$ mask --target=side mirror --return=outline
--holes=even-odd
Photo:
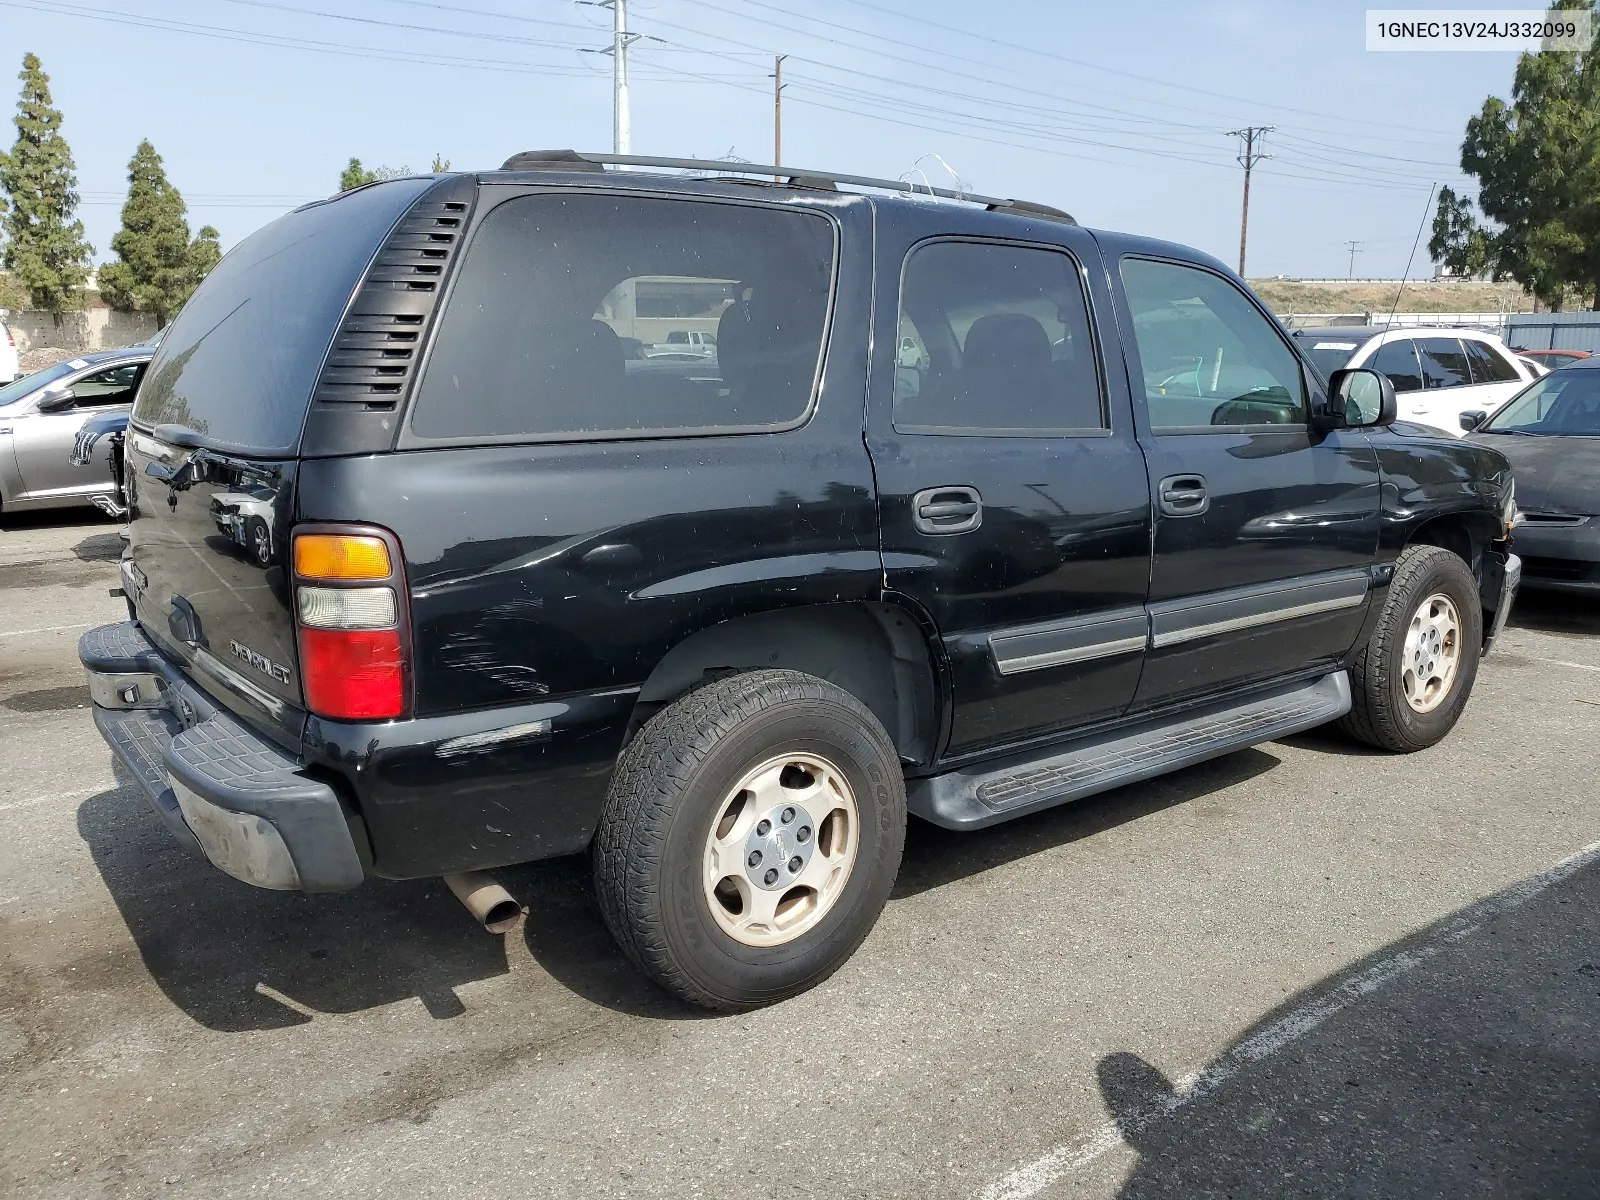
[[[43,413],[51,413],[58,412],[71,407],[74,401],[74,397],[70,387],[56,385],[46,389],[35,405],[36,411]]]
[[[1467,432],[1475,431],[1487,421],[1488,415],[1484,410],[1470,410],[1460,413],[1459,420],[1460,427]]]
[[[1379,372],[1363,368],[1335,370],[1330,380],[1330,408],[1341,416],[1345,427],[1358,428],[1388,425],[1398,419],[1398,407],[1394,386],[1387,376]]]

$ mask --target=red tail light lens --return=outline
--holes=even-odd
[[[387,720],[405,715],[409,642],[402,555],[393,534],[371,527],[318,524],[296,529],[291,546],[302,681],[307,708],[323,718],[352,721]]]
[[[342,720],[388,719],[402,715],[404,659],[398,630],[328,630],[301,627],[299,637],[305,698],[310,709],[323,717]]]

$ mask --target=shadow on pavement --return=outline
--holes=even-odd
[[[904,856],[892,899],[904,898],[1106,830],[1247,781],[1280,765],[1268,748],[1249,748],[1148,781],[1134,784],[981,830],[963,833],[949,830],[915,818],[910,822]]]
[[[311,1020],[297,1005],[318,1012],[347,1013],[417,996],[435,1018],[449,1018],[465,1011],[453,988],[507,971],[501,939],[484,934],[439,881],[394,882],[372,879],[349,893],[316,896],[261,890],[234,880],[179,847],[131,786],[93,796],[78,808],[78,828],[149,972],[171,1001],[204,1026],[225,1032],[286,1027]]]
[[[1113,1054],[1097,1064],[1103,1099],[1140,1159],[1119,1193],[1124,1198],[1226,1196],[1240,1199],[1314,1195],[1401,1197],[1500,1195],[1567,1197],[1600,1195],[1600,889],[1600,863],[1592,862],[1516,907],[1518,888],[1438,923],[1303,993],[1258,1024],[1203,1072],[1195,1099],[1180,1099],[1163,1073],[1134,1054]],[[1299,1037],[1304,1014],[1333,1013]]]

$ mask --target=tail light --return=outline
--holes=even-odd
[[[9,347],[15,348],[15,342],[12,334],[8,326],[0,324],[0,330],[4,330]]]
[[[375,720],[404,715],[409,664],[405,582],[398,544],[389,533],[362,527],[310,526],[295,530],[292,543],[295,613],[306,704],[316,715],[338,720]]]

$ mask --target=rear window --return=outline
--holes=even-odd
[[[231,249],[187,303],[162,340],[139,393],[132,420],[142,427],[173,423],[196,431],[212,444],[248,453],[285,454],[295,451],[317,376],[343,313],[379,245],[400,216],[433,181],[425,178],[396,180],[289,213]]]
[[[1313,338],[1296,338],[1297,343],[1325,380],[1331,377],[1334,372],[1345,368],[1362,344],[1362,340],[1341,338],[1332,336],[1320,336]]]
[[[809,409],[818,371],[833,275],[834,235],[831,220],[815,212],[709,201],[585,194],[550,194],[510,199],[489,212],[474,234],[445,310],[413,409],[410,432],[421,439],[558,440],[771,429],[800,421]]]

